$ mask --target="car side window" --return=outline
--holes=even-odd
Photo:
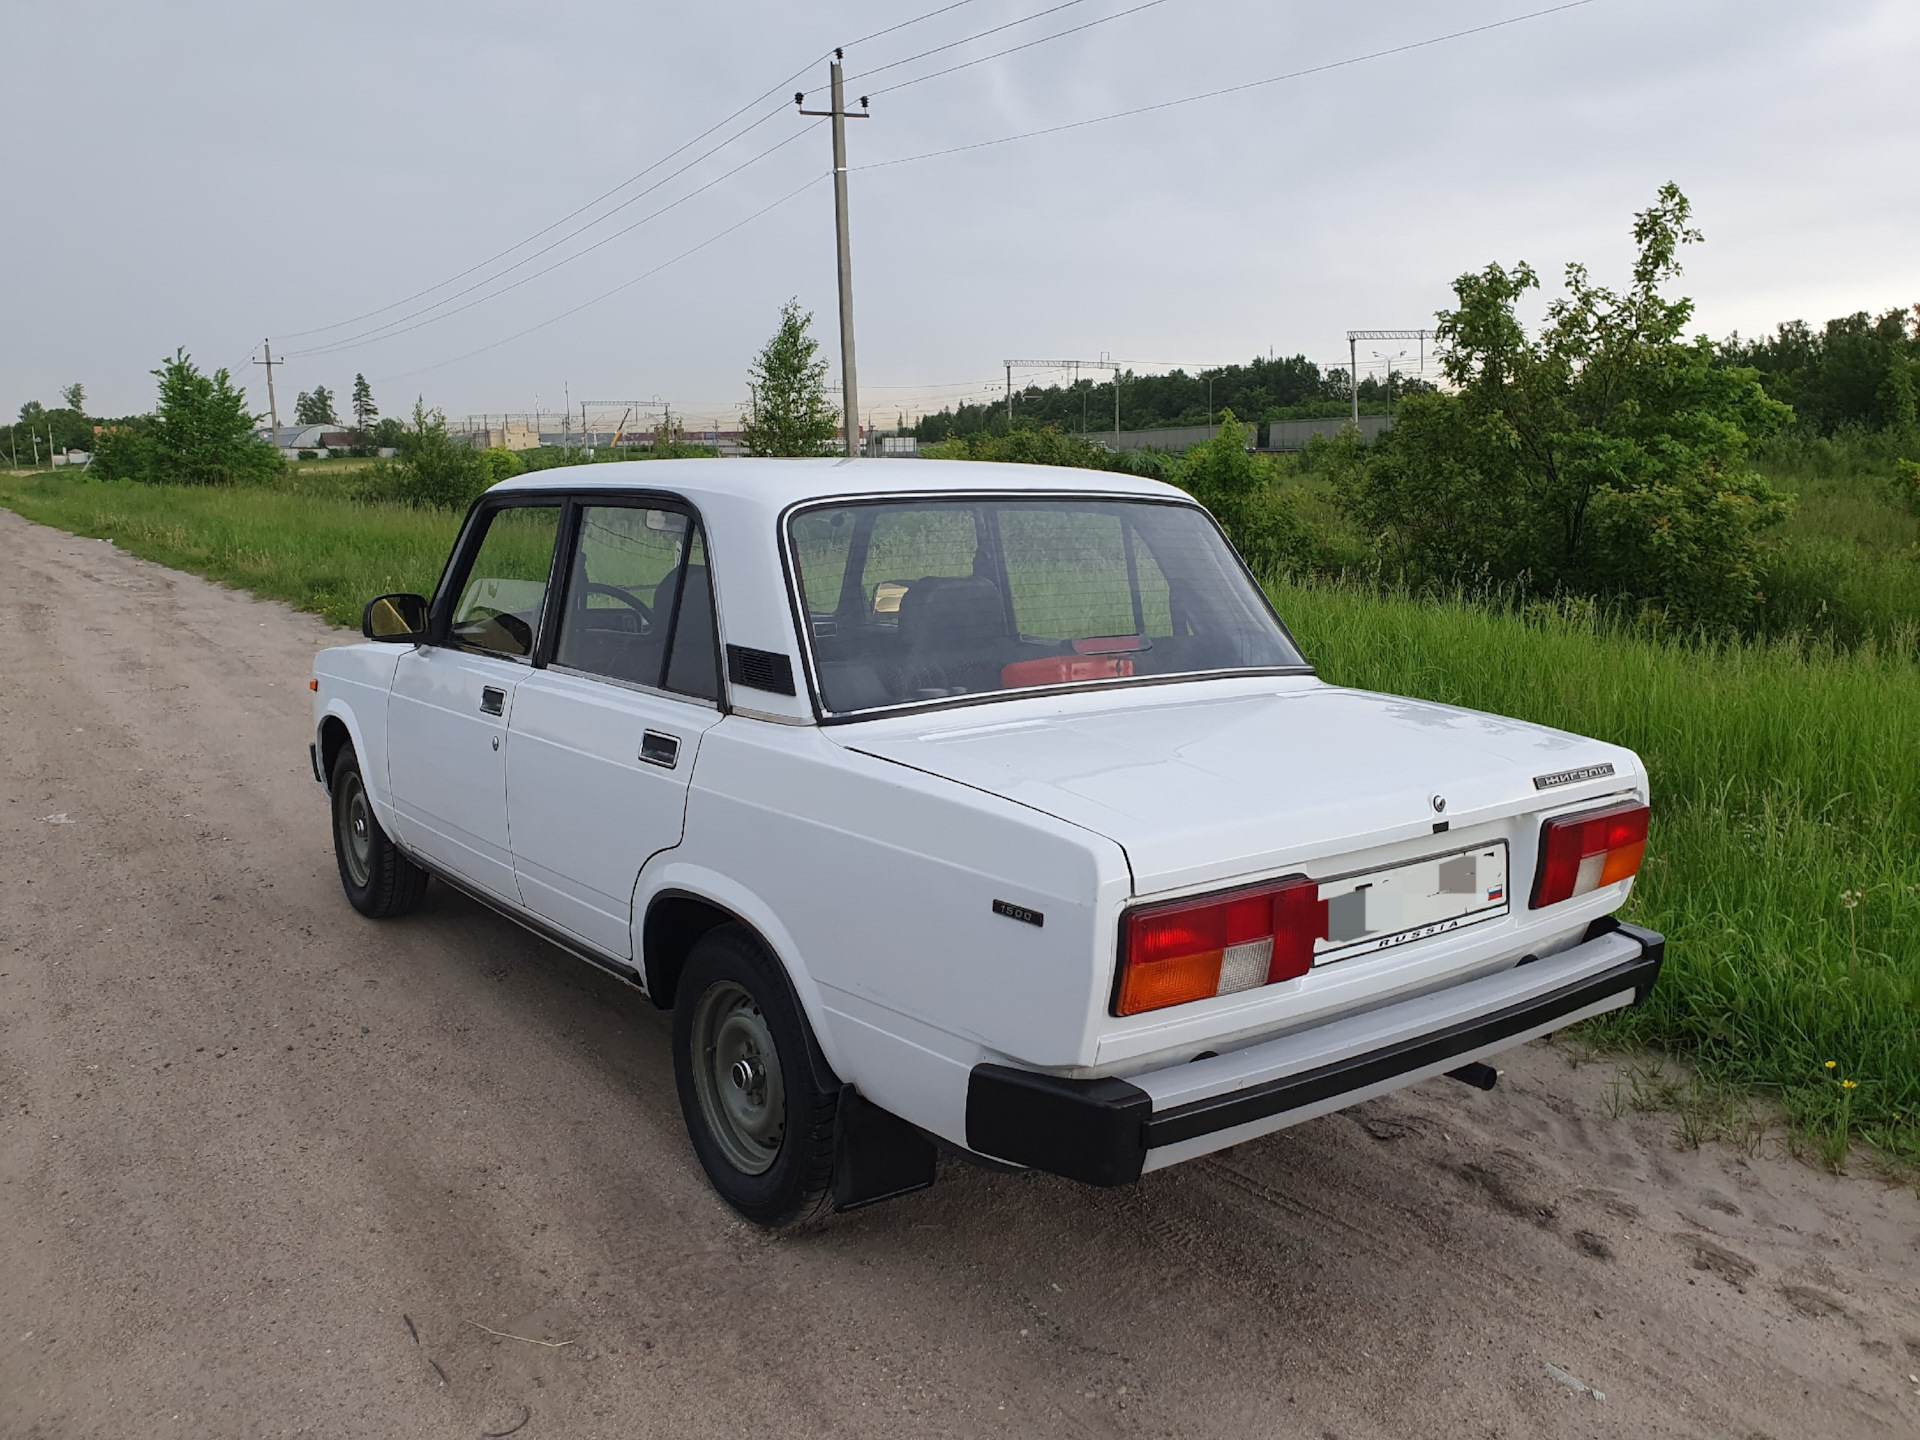
[[[485,533],[470,565],[451,619],[450,637],[460,645],[498,655],[523,658],[531,655],[548,584],[561,512],[558,505],[501,508],[487,516]]]
[[[696,522],[682,511],[637,505],[583,507],[571,561],[553,663],[596,676],[713,699],[718,697],[717,669],[713,659],[713,610],[703,541]]]

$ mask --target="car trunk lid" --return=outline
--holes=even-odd
[[[1292,867],[1431,834],[1440,823],[1458,827],[1498,820],[1550,803],[1629,787],[1640,773],[1631,751],[1547,728],[1445,705],[1339,688],[1304,678],[1172,687],[1059,696],[1051,713],[1033,713],[1034,702],[1019,702],[1024,713],[983,724],[978,710],[945,711],[840,728],[835,738],[854,749],[1005,797],[1112,839],[1125,849],[1137,894],[1147,895],[1281,873]]]

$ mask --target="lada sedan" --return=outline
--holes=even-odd
[[[700,460],[553,470],[498,485],[471,509],[434,596],[385,595],[366,607],[363,642],[316,657],[313,770],[329,791],[339,874],[350,903],[371,918],[406,913],[435,877],[670,1007],[678,1099],[700,1164],[729,1205],[767,1227],[930,1185],[938,1152],[1108,1187],[1435,1075],[1491,1084],[1488,1056],[1646,997],[1662,963],[1662,937],[1617,921],[1647,844],[1648,777],[1631,751],[1533,724],[1325,683],[1205,509],[1175,487],[1120,475],[1024,466],[898,461]]]

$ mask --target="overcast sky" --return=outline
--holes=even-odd
[[[872,118],[848,126],[862,408],[879,419],[998,388],[1003,358],[1118,357],[1143,369],[1241,360],[1270,350],[1344,364],[1346,329],[1429,326],[1461,270],[1526,258],[1552,282],[1570,258],[1617,282],[1629,264],[1629,218],[1670,178],[1691,197],[1708,242],[1684,257],[1701,328],[1715,335],[1920,300],[1920,5],[1903,0],[1608,0],[1214,99],[913,163],[885,163],[1339,62],[1524,14],[1551,0],[1159,0],[974,0],[856,45],[947,0],[653,6],[583,0],[304,4],[4,0],[0,138],[12,209],[0,238],[0,413],[83,380],[95,415],[149,409],[152,366],[183,345],[207,368],[231,366],[264,411],[260,340],[291,356],[278,381],[283,418],[296,390],[367,376],[387,414],[423,396],[452,415],[659,396],[695,419],[730,413],[744,401],[746,367],[790,295],[807,307],[839,375],[827,126],[794,116],[791,91],[825,86],[824,52],[845,43],[851,94],[872,93]],[[764,93],[740,121],[488,267],[482,263],[587,205]],[[579,258],[541,272],[794,135],[794,142]],[[886,93],[883,88],[1111,15],[1107,24]],[[757,129],[639,199],[638,193],[763,114]],[[1055,7],[1055,13],[878,73],[880,67]]]

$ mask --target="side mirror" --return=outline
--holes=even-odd
[[[376,598],[367,605],[363,614],[363,635],[370,640],[399,643],[420,643],[427,637],[429,601],[416,594],[393,594]]]

